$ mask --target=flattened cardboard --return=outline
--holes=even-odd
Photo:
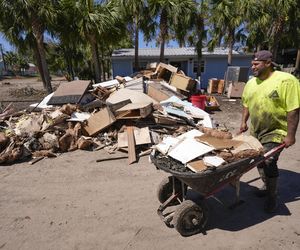
[[[187,76],[180,74],[174,73],[171,78],[170,81],[170,85],[175,87],[181,90],[183,90],[189,92],[193,90],[195,86],[195,81],[191,78]]]
[[[240,140],[226,139],[222,139],[210,136],[211,135],[204,134],[202,135],[194,138],[198,141],[204,143],[213,147],[217,150],[235,148],[241,145],[244,142],[238,141]]]
[[[259,141],[259,140],[254,137],[250,135],[241,134],[239,135],[234,137],[233,139],[236,140],[241,141],[241,144],[233,150],[231,151],[234,155],[235,154],[239,152],[244,150],[251,149],[259,150],[263,148],[262,144]]]
[[[135,144],[138,145],[149,144],[151,143],[151,139],[148,127],[140,128],[134,127],[134,132]],[[123,133],[118,133],[118,146],[119,148],[128,147],[127,134],[126,132],[121,132]]]
[[[107,127],[114,123],[116,120],[115,116],[113,114],[108,108],[104,108],[98,112],[91,115],[91,116],[87,121],[86,125],[83,127],[87,133],[91,136],[95,135],[96,134]]]
[[[117,119],[129,119],[144,118],[148,116],[152,111],[152,103],[129,103],[123,107],[115,111],[115,112]]]
[[[70,103],[71,104],[79,104],[83,96],[86,92],[90,84],[90,81],[76,80],[77,81],[73,81],[66,83],[62,83],[54,93],[53,95],[47,103],[47,105],[58,105]]]

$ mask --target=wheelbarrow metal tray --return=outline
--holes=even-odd
[[[262,156],[258,156],[254,158],[246,158],[224,165],[218,167],[213,169],[208,169],[198,173],[188,172],[182,172],[171,169],[168,165],[174,159],[166,158],[159,158],[152,154],[151,159],[155,166],[160,169],[171,174],[175,177],[180,180],[191,188],[199,193],[204,196],[207,196],[215,190],[227,183],[228,183],[233,179],[242,175],[248,171],[255,166],[265,158]],[[180,164],[179,162],[175,164]]]

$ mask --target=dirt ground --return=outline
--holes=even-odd
[[[205,201],[209,208],[209,218],[206,233],[184,238],[175,229],[167,227],[160,219],[156,212],[159,205],[156,194],[159,183],[168,174],[157,170],[148,160],[147,156],[141,158],[138,163],[128,166],[127,159],[101,162],[97,163],[96,160],[108,157],[125,156],[120,152],[110,156],[104,151],[77,151],[63,154],[54,159],[45,159],[33,165],[26,162],[7,166],[0,166],[0,249],[121,249],[300,249],[300,182],[300,133],[298,128],[297,144],[283,152],[279,161],[280,170],[279,191],[280,204],[277,213],[270,216],[263,212],[263,199],[253,196],[253,186],[261,185],[255,168],[242,177],[241,194],[244,203],[233,210],[211,198]],[[218,97],[222,111],[215,112],[212,116],[215,122],[225,126],[232,132],[237,131],[241,117],[241,109],[240,100],[230,101],[224,97]],[[230,186],[217,193],[217,198],[229,205],[234,199],[234,191]],[[17,83],[11,83],[11,86],[1,85],[1,98],[9,96],[2,94]],[[196,202],[200,196],[189,189],[188,196]],[[38,87],[41,82],[32,82]],[[33,86],[28,82],[28,86]]]

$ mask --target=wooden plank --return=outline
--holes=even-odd
[[[200,172],[206,169],[208,167],[204,164],[203,160],[197,160],[195,161],[194,161],[187,163],[187,167],[193,171],[196,172]]]
[[[102,130],[114,123],[116,120],[114,116],[111,111],[107,108],[105,108],[94,114],[87,120],[87,124],[84,127],[85,131],[91,136],[93,136]]]
[[[134,132],[135,144],[137,145],[150,144],[151,142],[150,132],[148,127],[141,128],[135,127],[134,128]],[[118,146],[119,148],[128,147],[127,136],[128,135],[124,132],[120,132],[119,134],[118,132]]]
[[[128,126],[127,129],[128,151],[128,163],[131,164],[134,162],[136,162],[136,156],[135,145],[134,132],[134,128],[132,126]]]

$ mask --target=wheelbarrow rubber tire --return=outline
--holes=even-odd
[[[179,233],[183,236],[190,236],[198,233],[203,232],[207,222],[208,216],[208,210],[204,203],[202,203],[201,206],[190,200],[184,200],[176,209],[173,218],[173,222],[174,226]]]
[[[163,203],[172,195],[173,191],[172,176],[171,176],[164,178],[159,185],[157,191],[157,196],[160,203]],[[181,200],[183,200],[182,186],[180,181],[176,178],[175,179],[175,190],[177,194],[178,192],[178,198]],[[177,199],[171,202],[170,205],[178,205],[179,203]],[[187,191],[187,187],[185,184],[185,194]]]

